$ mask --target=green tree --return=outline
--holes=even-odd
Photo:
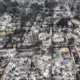
[[[43,5],[38,5],[38,3],[35,3],[30,6],[31,12],[32,12],[34,17],[36,17],[38,13],[40,13],[43,9]]]
[[[45,0],[45,7],[50,9],[56,6],[57,4],[54,0],[50,0],[50,1]]]
[[[57,24],[57,26],[64,26],[62,27],[67,26],[68,26],[68,20],[69,22],[70,18],[61,18]]]
[[[6,10],[6,5],[2,2],[0,0],[0,13],[3,14],[4,14],[4,13]]]
[[[44,8],[43,7],[42,5],[38,5],[38,3],[35,3],[30,6],[30,7],[32,11],[38,11],[42,9],[40,8]]]
[[[2,0],[7,3],[7,2],[11,2],[11,0]]]
[[[76,16],[75,14],[74,18],[80,20],[80,4],[79,2],[76,6]]]
[[[20,20],[21,24],[21,28],[26,25],[24,24],[32,18],[32,14],[31,13],[27,13],[26,15],[26,13],[22,13]]]
[[[10,2],[10,6],[13,7],[18,7],[19,6],[18,2],[14,1],[15,2]]]

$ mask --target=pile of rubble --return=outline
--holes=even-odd
[[[8,64],[8,68],[7,66],[6,70],[4,74],[6,75],[3,75],[2,80],[23,80],[21,79],[26,80],[27,80],[30,72],[29,73],[30,69],[31,61],[30,59],[25,57],[23,58],[19,57],[21,58],[15,58],[9,62],[11,63]]]
[[[0,78],[1,78],[8,64],[10,59],[7,57],[0,57]]]

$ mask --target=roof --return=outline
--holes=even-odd
[[[6,51],[2,51],[2,53],[0,50],[0,55],[4,55],[8,53]]]
[[[80,21],[75,19],[72,19],[71,22],[75,24],[80,25]]]
[[[19,52],[17,56],[18,57],[24,57],[29,56],[33,56],[34,52],[32,51],[27,51],[25,52]]]
[[[76,50],[80,58],[80,47],[75,47]]]
[[[23,52],[18,54],[23,56],[26,55],[24,56],[29,56],[33,55],[33,52]]]
[[[70,52],[68,48],[60,48],[60,52],[62,53],[63,52]]]

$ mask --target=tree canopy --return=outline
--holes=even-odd
[[[12,2],[11,1],[11,0],[2,0],[6,3]]]
[[[45,7],[48,8],[52,8],[56,6],[57,4],[54,0],[50,0],[50,1],[45,0]]]
[[[0,13],[3,14],[6,10],[6,5],[2,2],[0,0]]]
[[[64,18],[60,19],[60,20],[57,24],[57,26],[64,26],[62,27],[67,26],[68,26],[68,21],[71,19],[69,18]]]
[[[40,9],[43,8],[43,6],[42,5],[38,5],[38,3],[35,3],[30,6],[31,10],[36,11],[42,10]]]
[[[19,3],[16,1],[10,3],[11,7],[15,7],[19,6]]]
[[[32,14],[31,13],[27,13],[26,15],[26,13],[22,13],[20,20],[21,22],[21,29],[25,24],[25,23],[31,19],[32,18]]]

